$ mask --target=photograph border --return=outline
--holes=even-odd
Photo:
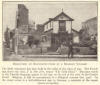
[[[98,1],[2,1],[2,61],[6,61],[3,59],[4,58],[4,48],[3,48],[3,45],[4,43],[3,43],[3,35],[4,33],[3,33],[3,24],[5,23],[3,22],[3,4],[4,4],[4,2],[34,2],[35,3],[36,2],[36,3],[43,2],[45,3],[45,2],[81,2],[82,3],[82,2],[96,2],[97,3],[97,33],[100,33],[98,31],[99,26],[98,25],[99,22],[98,22],[98,18],[100,17],[98,16]],[[29,54],[29,55],[20,55],[17,53],[17,56],[34,56],[35,59],[35,56],[37,57],[45,58],[45,56],[46,56],[46,58],[52,58],[52,57],[56,56],[56,58],[59,58],[59,57],[61,58],[60,56],[66,57],[67,55],[42,55],[42,54],[41,55],[31,55]],[[97,34],[97,55],[96,56],[97,56],[97,60],[96,61],[98,61],[98,43],[99,42],[98,39],[99,39]],[[94,55],[82,55],[82,56],[94,56]],[[79,54],[78,56],[80,56]],[[49,57],[52,56],[52,57]],[[42,57],[41,56],[42,56]],[[47,56],[48,56],[48,57]],[[27,61],[27,60],[26,61]]]

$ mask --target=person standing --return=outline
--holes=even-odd
[[[69,41],[68,50],[68,58],[73,58],[73,45],[72,41],[73,40]]]
[[[7,26],[7,28],[4,35],[6,44],[7,49],[8,48],[10,48],[10,30]]]

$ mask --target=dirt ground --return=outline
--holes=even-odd
[[[4,46],[3,51],[3,60],[6,61],[60,61],[64,60],[65,62],[65,60],[72,61],[97,61],[97,55],[86,55],[88,52],[90,53],[88,50],[90,49],[85,48],[81,48],[81,52],[80,50],[79,53],[75,54],[74,54],[73,58],[68,58],[68,53],[67,55],[66,51],[68,51],[68,48],[63,48],[62,51],[63,52],[60,56],[58,52],[47,52],[47,49],[43,48],[45,49],[42,48],[42,54],[41,52],[41,48],[31,48],[27,47],[29,48],[25,48],[22,50],[21,48],[22,54],[20,55],[18,54],[17,56],[14,52],[10,52],[12,51],[8,48],[5,48]],[[85,53],[83,52],[87,53],[84,55],[80,54],[83,53]],[[91,51],[92,54],[94,52]],[[65,52],[65,55],[64,53]]]

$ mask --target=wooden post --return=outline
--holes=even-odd
[[[72,20],[71,23],[71,41],[73,45],[73,38],[72,27]]]
[[[71,22],[71,35],[72,33],[72,20]]]
[[[18,16],[18,12],[16,10],[16,14],[15,25],[15,39],[16,37],[15,41],[16,39],[15,46],[15,53],[18,54],[18,20],[17,22]]]

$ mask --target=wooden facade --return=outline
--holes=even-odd
[[[44,22],[44,35],[48,36],[46,37],[52,40],[49,40],[51,45],[51,47],[56,48],[60,46],[61,44],[66,43],[64,44],[68,45],[69,39],[69,35],[72,34],[73,29],[72,28],[72,21],[75,20],[71,18],[63,12],[60,13],[60,14],[53,18],[50,18],[49,21],[48,20],[45,24]]]

